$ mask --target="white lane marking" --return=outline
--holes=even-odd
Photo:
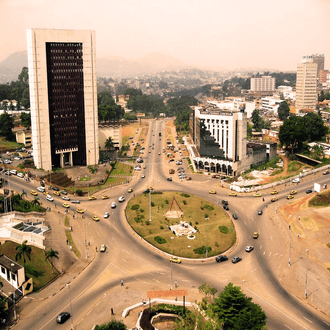
[[[271,239],[272,241],[272,237],[271,235]]]
[[[122,259],[124,262],[128,262],[126,260]]]
[[[157,281],[155,282],[159,283],[159,281],[155,279],[152,280]]]
[[[101,301],[99,301],[95,306],[94,308],[99,305]]]
[[[276,300],[278,300],[276,298],[269,294],[268,293],[269,296]]]
[[[260,249],[262,249],[262,245],[260,245]]]
[[[258,295],[256,294],[252,291],[245,287],[245,291],[246,290],[250,292],[269,305],[279,312],[284,315],[288,318],[293,321],[297,324],[301,326],[303,328],[307,330],[310,330],[304,326],[282,311],[267,301]]]
[[[265,225],[268,226],[267,222],[266,221]]]
[[[265,255],[265,252],[263,252],[263,255]]]
[[[97,235],[99,235],[99,232],[97,230]]]
[[[330,327],[330,324],[326,323],[328,322],[323,321],[323,323],[324,323],[328,326]]]
[[[274,256],[278,255],[278,253],[277,253],[272,256]]]
[[[271,253],[270,251],[269,256],[271,256],[272,252]]]
[[[252,218],[251,219],[252,221],[256,221]]]
[[[253,272],[257,270],[258,269],[255,269],[250,272]]]
[[[282,257],[284,255],[282,254],[279,256]]]
[[[158,274],[165,275],[165,273],[164,273],[160,273]]]
[[[93,311],[91,310],[86,314],[88,315]]]
[[[189,280],[182,280],[182,282],[192,282]]]
[[[124,250],[124,252],[127,252],[125,253],[130,254],[128,251]]]
[[[111,238],[112,240],[116,240],[112,237]]]
[[[283,325],[286,326],[288,329],[293,330],[292,328],[285,324]]]
[[[244,220],[244,224],[247,225],[245,221]]]
[[[308,322],[313,323],[313,322],[304,316],[302,317],[308,321]]]

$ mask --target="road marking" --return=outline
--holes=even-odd
[[[330,327],[330,324],[329,324],[324,321],[322,322],[324,323],[328,326]]]
[[[252,291],[245,287],[245,291],[246,290],[250,292],[260,299],[264,302],[266,303],[282,314],[286,316],[288,318],[293,321],[297,324],[301,326],[303,328],[307,330],[310,330],[304,326],[297,321],[293,319],[293,318],[286,314],[282,311],[264,299],[260,296],[256,294]]]
[[[279,256],[282,257],[284,255],[282,254]]]
[[[312,321],[307,318],[303,316],[303,318],[310,322],[310,323],[314,323]]]
[[[155,279],[152,280],[157,281],[155,282],[159,283],[159,281]]]
[[[128,251],[124,250],[124,252],[127,252],[125,253],[130,254]]]
[[[256,221],[252,218],[251,217],[252,221]]]
[[[128,262],[124,259],[121,259],[125,262]]]
[[[182,282],[192,282],[189,280],[182,280]]]
[[[272,241],[272,237],[271,235],[271,239]]]
[[[276,298],[269,294],[268,293],[269,296],[276,300],[278,300]]]
[[[253,272],[257,270],[258,269],[255,269],[250,272]]]
[[[244,220],[244,224],[247,225],[245,221]]]
[[[167,274],[161,272],[158,274],[165,275]]]
[[[265,252],[263,252],[263,255],[265,255]]]
[[[271,256],[272,252],[271,253],[270,251],[269,256]]]
[[[112,237],[111,238],[112,240],[116,240]]]
[[[260,249],[262,249],[262,245],[260,245]]]
[[[99,234],[99,232],[97,231],[98,236]]]
[[[272,256],[274,256],[278,255],[278,253],[277,253]]]
[[[99,301],[95,306],[94,308],[99,305],[101,301]]]
[[[293,330],[292,328],[285,324],[283,325],[286,326],[288,329]]]
[[[93,311],[91,310],[86,314],[88,315]]]

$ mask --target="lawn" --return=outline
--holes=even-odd
[[[0,149],[2,150],[9,149],[7,150],[12,150],[17,148],[21,148],[24,147],[24,144],[22,144],[15,142],[11,141],[7,141],[3,136],[1,139],[0,137]]]
[[[308,205],[310,207],[328,207],[330,204],[330,191],[326,191],[322,193],[320,193],[318,194],[311,199],[309,200]]]
[[[152,205],[151,216],[152,222],[149,221],[149,195],[139,195],[129,201],[126,211],[126,214],[133,229],[146,240],[158,248],[164,251],[178,256],[190,258],[205,258],[205,253],[199,254],[193,251],[194,249],[207,246],[211,248],[208,253],[209,256],[215,256],[227,250],[234,244],[236,237],[235,229],[231,220],[221,207],[219,207],[204,199],[191,195],[184,195],[179,192],[164,192],[161,194],[152,194],[151,199]],[[169,226],[179,223],[182,220],[190,223],[198,232],[194,234],[195,239],[190,239],[186,236],[178,237],[169,230]],[[166,218],[164,214],[168,209],[174,196],[183,212],[183,217],[179,219],[174,219]],[[218,226],[222,226],[227,228],[228,233],[222,233]],[[159,237],[155,242],[155,236]],[[161,245],[159,241],[165,242]]]
[[[31,246],[32,251],[31,254],[31,261],[26,256],[26,275],[33,278],[33,284],[35,292],[39,290],[48,283],[56,277],[58,273],[55,269],[53,270],[50,262],[46,261],[44,250]],[[5,255],[15,261],[16,252],[17,254],[16,247],[18,244],[10,241],[6,241],[5,243],[0,246],[0,253]],[[23,258],[16,261],[23,266]]]
[[[110,176],[119,175],[128,176],[132,176],[133,168],[133,166],[118,162],[117,161],[112,171],[111,172]]]

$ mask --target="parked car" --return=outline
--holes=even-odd
[[[55,186],[52,186],[51,189],[55,191],[59,191],[59,188]]]
[[[326,175],[330,173],[330,171],[328,170],[327,170],[323,172],[323,175]]]
[[[273,197],[271,200],[271,202],[275,202],[279,199],[277,197]]]
[[[68,196],[62,196],[62,198],[63,200],[70,201],[70,197]]]
[[[219,262],[226,261],[228,260],[228,257],[224,255],[221,255],[217,256],[215,260],[217,261],[215,262]]]
[[[168,176],[167,181],[172,181],[172,177],[169,177]]]
[[[229,211],[229,209],[228,205],[223,205],[223,208],[227,211]]]

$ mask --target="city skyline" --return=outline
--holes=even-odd
[[[1,53],[0,62],[16,51],[26,50],[26,29],[33,28],[95,30],[97,36],[96,43],[97,58],[116,56],[132,60],[143,57],[151,53],[159,53],[172,56],[185,64],[201,68],[226,69],[230,70],[242,68],[264,68],[288,71],[295,71],[302,56],[317,53],[330,56],[330,46],[324,41],[325,31],[329,31],[330,23],[326,16],[330,11],[330,2],[323,0],[293,0],[289,2],[282,0],[265,2],[261,0],[227,2],[220,0],[208,0],[203,2],[195,0],[163,1],[142,0],[138,2],[132,0],[116,1],[66,1],[60,0],[56,2],[36,0],[26,2],[22,0],[5,0],[0,3],[3,25],[10,28],[0,36]]]

